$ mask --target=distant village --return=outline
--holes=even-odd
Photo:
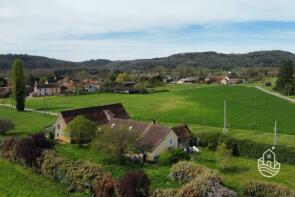
[[[60,95],[70,95],[89,94],[97,92],[109,92],[123,94],[144,94],[150,92],[147,90],[161,84],[207,84],[214,84],[229,85],[236,84],[247,83],[247,80],[243,80],[229,72],[227,75],[209,75],[205,77],[184,77],[177,79],[173,78],[168,75],[164,77],[157,73],[155,74],[143,74],[135,77],[130,74],[125,73],[121,73],[117,75],[115,80],[112,81],[92,79],[83,79],[85,80],[70,78],[72,77],[54,77],[47,79],[43,82],[37,80],[31,85],[26,86],[27,95],[31,97],[43,96]],[[8,79],[2,79],[7,81],[0,88],[0,98],[10,97],[11,92],[11,87]]]

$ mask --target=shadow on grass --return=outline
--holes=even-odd
[[[246,166],[240,167],[242,166],[238,166],[234,165],[236,166],[231,166],[226,168],[223,170],[222,171],[223,173],[228,174],[235,174],[247,171],[249,170],[249,167],[244,167]]]
[[[13,137],[26,135],[29,133],[25,132],[10,132],[5,135],[7,137]]]
[[[50,110],[54,110],[53,111],[55,110],[60,111],[60,110],[73,109],[69,107],[51,107],[43,108],[45,107],[39,107],[41,108],[36,108],[37,111],[43,111],[45,109],[46,111]]]

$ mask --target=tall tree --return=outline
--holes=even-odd
[[[12,66],[12,78],[13,92],[16,102],[16,109],[19,111],[24,111],[25,106],[26,88],[25,86],[26,82],[24,72],[24,68],[22,60],[18,59],[15,59]]]
[[[102,150],[113,159],[117,160],[120,164],[124,164],[125,162],[125,155],[130,151],[134,150],[135,146],[136,139],[138,138],[137,132],[131,129],[133,128],[128,128],[122,125],[116,125],[118,126],[110,127],[104,127],[102,131],[98,137],[97,146],[98,149]]]
[[[121,83],[127,81],[128,81],[129,77],[127,73],[123,72],[125,73],[122,73],[118,74],[117,79],[116,77],[116,82]]]
[[[290,94],[294,93],[295,87],[295,81],[293,76],[294,72],[293,64],[290,60],[287,62],[282,66],[281,66],[278,74],[278,78],[276,84],[275,90],[280,91],[281,91],[286,94]]]

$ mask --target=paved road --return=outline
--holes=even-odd
[[[28,108],[25,108],[25,111],[27,111],[39,113],[44,115],[44,111],[41,111]],[[11,108],[15,108],[15,106],[13,106],[10,104],[0,104],[0,106],[8,107]],[[56,116],[58,115],[58,113],[52,112],[46,112],[47,115],[51,115]]]
[[[290,102],[295,103],[295,99],[290,98],[286,96],[284,96],[278,93],[270,91],[259,86],[256,86],[254,87],[268,94],[281,98]]]

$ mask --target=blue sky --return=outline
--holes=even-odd
[[[253,1],[237,0],[209,0],[205,1],[197,0],[151,0],[147,1],[139,0],[126,0],[122,1],[116,0],[53,0],[49,1],[41,0],[0,0],[0,53],[23,53],[46,56],[67,60],[80,61],[90,59],[103,58],[115,60],[147,58],[166,56],[176,53],[207,51],[214,51],[226,53],[243,53],[258,50],[286,50],[295,53],[295,14],[294,10],[295,2],[290,0],[283,0],[279,1],[271,0],[267,2],[260,0]]]

